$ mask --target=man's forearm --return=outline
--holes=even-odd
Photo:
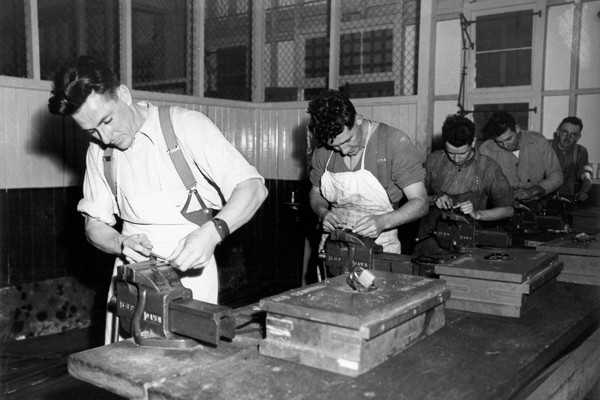
[[[590,178],[586,175],[584,175],[584,179],[582,181],[580,190],[585,192],[588,193],[592,186],[592,182]]]
[[[394,229],[400,226],[414,221],[424,216],[429,211],[428,202],[425,198],[418,197],[411,199],[396,210],[389,213],[385,214],[386,221],[384,225],[384,230]]]
[[[256,179],[251,179],[242,182],[237,185],[227,203],[219,213],[218,217],[226,222],[231,233],[241,227],[251,219],[267,197],[268,192],[261,179]]]
[[[329,204],[327,200],[323,198],[318,188],[313,187],[309,193],[309,200],[310,206],[313,211],[318,217],[320,221],[323,219],[324,215],[329,209]]]
[[[486,210],[478,210],[476,213],[476,219],[483,221],[494,221],[502,219],[511,217],[514,213],[514,208],[511,206],[505,206],[503,207],[498,207]]]
[[[85,216],[85,231],[88,242],[90,243],[95,247],[104,252],[111,254],[120,255],[122,251],[122,244],[125,237],[112,227],[89,216]]]

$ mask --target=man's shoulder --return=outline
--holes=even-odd
[[[479,147],[479,151],[483,154],[488,154],[493,152],[497,152],[501,150],[504,151],[498,147],[493,140],[494,139],[486,139]]]
[[[522,131],[522,134],[526,141],[532,142],[538,144],[538,143],[542,143],[545,145],[551,146],[552,144],[544,135],[538,132],[534,131]]]
[[[445,151],[443,150],[435,150],[427,156],[427,160],[426,160],[428,163],[435,162],[445,159],[446,159]]]
[[[502,170],[500,164],[493,159],[493,158],[482,153],[478,151],[476,154],[476,160],[478,165],[483,167],[486,171],[494,172],[497,170],[501,171]]]

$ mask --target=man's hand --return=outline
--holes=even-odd
[[[153,247],[145,234],[136,234],[129,236],[125,237],[121,245],[121,252],[126,258],[129,262],[141,262],[147,260]]]
[[[182,271],[193,269],[203,268],[207,266],[214,253],[215,246],[222,240],[220,236],[212,222],[207,222],[197,229],[193,231],[185,237],[179,241],[177,246],[173,252],[168,258],[169,261],[172,266]]]
[[[372,215],[364,217],[358,221],[356,225],[352,228],[352,232],[362,236],[376,239],[380,235],[384,228],[384,217],[381,215]]]
[[[480,218],[480,214],[478,211],[474,210],[474,207],[471,201],[466,201],[457,204],[452,207],[455,208],[459,208],[460,210],[463,214],[471,216],[473,219],[477,220]]]
[[[437,208],[447,210],[451,209],[453,205],[453,201],[448,195],[444,194],[445,195],[442,195],[437,198],[436,199],[434,203]]]
[[[515,188],[513,191],[514,198],[518,200],[533,200],[537,199],[545,194],[545,190],[539,185],[537,185],[527,188]]]
[[[343,229],[347,228],[346,223],[343,218],[332,210],[326,210],[323,214],[321,220],[322,225],[325,232],[330,232],[336,229]]]
[[[575,200],[578,201],[583,202],[587,200],[588,200],[589,196],[587,192],[585,191],[580,191],[575,194]]]

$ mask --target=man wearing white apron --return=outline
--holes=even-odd
[[[382,245],[385,252],[401,253],[401,248],[398,233],[398,227],[422,217],[427,211],[427,196],[423,182],[425,174],[418,151],[406,134],[381,123],[368,120],[357,114],[350,100],[340,92],[329,91],[309,103],[308,113],[312,116],[308,127],[322,145],[315,150],[312,160],[310,202],[312,210],[319,216],[324,232],[321,248],[328,233],[335,229],[347,229],[358,235],[375,238],[377,243]],[[406,202],[398,207],[401,198],[406,196]]]
[[[182,284],[192,290],[194,299],[217,303],[218,289],[217,267],[213,253],[217,244],[251,218],[267,196],[263,178],[226,139],[215,125],[202,113],[172,106],[170,115],[178,146],[191,170],[199,194],[208,208],[220,209],[217,221],[200,224],[183,210],[188,192],[172,161],[160,126],[158,108],[148,103],[134,103],[129,89],[119,83],[114,74],[105,65],[90,57],[82,56],[56,77],[49,103],[50,113],[70,116],[93,137],[87,152],[83,199],[79,202],[78,211],[84,215],[86,236],[93,245],[106,252],[118,256],[116,263],[146,261],[152,252],[165,256],[180,273]],[[111,173],[112,179],[108,180],[103,165],[104,147],[112,147]],[[115,214],[123,220],[122,233],[113,228],[116,222]],[[207,180],[203,174],[218,186],[225,200],[224,206],[217,191]],[[105,337],[108,343],[113,332],[108,322]]]

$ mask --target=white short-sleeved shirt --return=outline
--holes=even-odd
[[[91,143],[87,153],[87,166],[83,189],[83,198],[78,205],[78,211],[112,226],[116,223],[115,214],[123,220],[124,233],[147,233],[151,242],[173,241],[173,234],[188,224],[190,231],[197,228],[179,214],[187,197],[187,192],[168,154],[158,115],[158,108],[148,103],[139,103],[149,110],[147,119],[136,135],[132,146],[124,151],[114,151],[112,165],[117,191],[116,201],[104,176],[103,149],[97,143]],[[256,178],[264,180],[258,172],[234,147],[208,117],[199,112],[172,106],[171,116],[175,133],[197,183],[198,191],[208,207],[218,209],[222,207],[219,195],[200,173],[199,168],[218,185],[226,200],[230,197],[236,186],[246,180]],[[160,191],[175,201],[174,210],[151,210],[154,204],[144,204],[137,200]],[[170,253],[173,249],[160,249],[164,253]],[[181,233],[175,240],[181,239]]]

